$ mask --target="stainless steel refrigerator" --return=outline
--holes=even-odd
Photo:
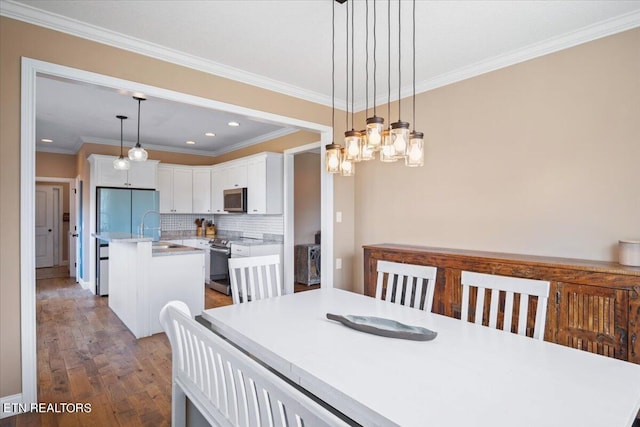
[[[159,191],[140,189],[122,189],[98,187],[96,191],[96,233],[121,232],[152,237],[155,242],[160,239]],[[97,270],[96,274],[97,294],[102,295],[108,295],[108,242],[98,240],[96,254],[97,258],[96,262]],[[144,215],[144,230],[140,230]]]

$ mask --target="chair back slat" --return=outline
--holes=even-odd
[[[436,275],[437,271],[436,267],[400,263],[378,260],[377,263],[377,281],[375,298],[379,299],[383,299],[390,302],[424,310],[430,312],[432,309]]]
[[[245,257],[229,258],[229,272],[231,287],[232,297],[234,304],[240,303],[282,295],[282,290],[280,276],[280,256],[276,254],[267,256]]]
[[[485,288],[481,287],[477,287],[476,306],[474,323],[478,324],[482,324],[484,311],[483,313],[484,304]]]
[[[344,427],[348,425],[341,416],[323,407],[278,376],[193,319],[186,304],[179,301],[171,301],[161,310],[160,321],[171,343],[173,358],[172,380],[173,384],[172,409],[172,426],[184,426],[186,422],[186,398],[188,398],[202,415],[211,425],[244,427],[263,426],[331,426]]]
[[[505,306],[504,313],[503,330],[509,332],[511,331],[512,317],[513,313],[514,293],[515,292],[507,291],[505,293]]]
[[[550,284],[546,281],[503,276],[463,271],[461,276],[462,290],[462,296],[461,319],[467,321],[470,302],[470,287],[477,288],[477,295],[475,305],[474,323],[483,324],[485,306],[484,301],[485,289],[491,289],[491,299],[489,308],[488,327],[498,328],[498,318],[500,310],[500,294],[504,293],[504,305],[502,331],[512,331],[514,300],[515,293],[519,295],[517,327],[517,333],[521,335],[527,335],[527,325],[529,314],[530,297],[536,297],[536,312],[532,337],[536,339],[543,339],[546,319],[547,304]]]

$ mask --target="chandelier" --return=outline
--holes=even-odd
[[[377,43],[377,24],[376,1],[373,2],[373,116],[367,118],[364,130],[356,130],[354,122],[354,53],[355,49],[354,34],[355,21],[354,0],[350,2],[351,14],[347,3],[346,10],[346,98],[347,102],[345,128],[349,129],[349,98],[351,102],[351,128],[345,132],[344,139],[344,147],[333,142],[325,147],[326,151],[325,165],[328,173],[350,176],[355,173],[355,163],[374,159],[377,153],[381,162],[395,162],[402,159],[408,167],[424,166],[424,133],[415,131],[415,0],[412,0],[413,78],[413,118],[414,128],[410,132],[410,123],[401,119],[401,79],[402,75],[401,62],[401,8],[403,0],[398,1],[398,119],[385,129],[385,119],[377,115],[376,101],[377,79],[377,63],[376,59]],[[365,52],[366,114],[369,114],[369,0],[365,1]],[[335,2],[342,4],[348,0],[332,0],[332,129],[335,123]],[[391,1],[387,0],[388,29],[388,86],[387,115],[390,122],[391,66]],[[351,83],[349,83],[349,69],[351,73]],[[349,55],[351,59],[351,69],[349,65]],[[348,91],[351,86],[351,95]]]

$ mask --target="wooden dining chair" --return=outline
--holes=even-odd
[[[187,423],[187,397],[210,425],[219,426],[324,426],[328,427],[348,425],[342,418],[315,402],[308,396],[231,344],[193,319],[187,305],[180,301],[170,301],[160,311],[160,322],[169,339],[172,355],[172,427],[184,427]]]
[[[513,326],[514,296],[519,293],[519,303],[517,325],[517,334],[526,335],[529,305],[530,297],[537,297],[535,320],[532,338],[543,340],[546,320],[547,305],[550,283],[547,281],[495,275],[464,271],[461,273],[462,293],[461,319],[468,321],[469,311],[470,288],[477,288],[475,307],[474,323],[483,324],[485,302],[485,290],[490,289],[491,297],[488,318],[488,326],[492,328],[498,328],[498,314],[500,310],[500,293],[505,292],[504,302],[502,330],[511,332]]]
[[[281,281],[280,276],[280,255],[273,255],[250,257],[233,257],[228,260],[231,287],[233,304],[243,303],[282,295]]]
[[[376,298],[385,300],[394,303],[420,309],[428,312],[432,311],[433,300],[435,287],[435,282],[437,271],[437,267],[408,264],[377,260],[377,275]]]

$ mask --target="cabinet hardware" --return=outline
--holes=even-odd
[[[632,356],[635,356],[636,354],[635,349],[635,345],[637,338],[637,334],[635,333],[633,333],[631,337],[631,347],[630,351]]]
[[[557,291],[556,292],[556,305],[559,305],[561,297],[561,294],[559,290]]]

